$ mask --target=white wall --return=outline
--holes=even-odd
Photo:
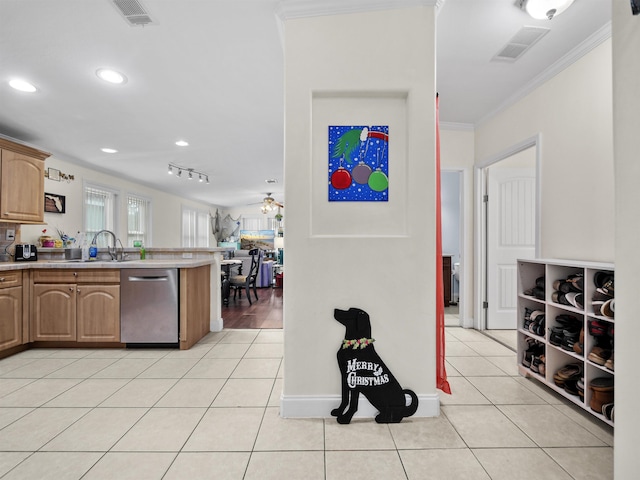
[[[70,236],[74,236],[83,229],[83,182],[98,184],[120,191],[119,214],[120,221],[115,230],[119,238],[126,238],[126,194],[131,193],[152,199],[152,234],[150,247],[181,247],[181,218],[182,204],[214,214],[216,207],[192,201],[103,173],[82,167],[51,156],[45,163],[45,168],[53,168],[74,176],[75,180],[68,183],[64,181],[59,182],[45,178],[45,192],[66,196],[66,214],[45,213],[45,221],[48,225],[22,225],[21,230],[21,242],[35,244],[43,229],[47,228],[47,233],[57,238],[56,229],[60,229]],[[216,246],[212,235],[209,246]]]
[[[640,469],[640,457],[637,452],[640,441],[640,415],[637,407],[640,396],[640,384],[638,380],[638,341],[640,337],[637,320],[638,310],[638,273],[640,269],[640,226],[638,211],[640,203],[640,190],[637,183],[640,178],[640,164],[638,152],[638,126],[640,122],[640,97],[638,93],[638,82],[640,78],[640,57],[638,50],[640,43],[640,16],[632,16],[628,1],[613,1],[612,37],[613,41],[613,88],[615,171],[615,210],[616,316],[615,347],[616,377],[615,394],[616,412],[614,467],[615,478],[621,480],[636,478]]]
[[[333,308],[359,307],[370,312],[375,347],[404,388],[411,388],[418,394],[429,415],[437,414],[438,406],[435,385],[435,228],[435,78],[434,11],[430,6],[389,11],[297,19],[285,21],[285,91],[286,261],[284,303],[285,363],[282,411],[283,416],[326,416],[339,402],[340,378],[336,357],[345,329],[333,319]],[[389,125],[389,202],[327,202],[327,125]]]
[[[462,278],[461,285],[462,301],[459,306],[459,314],[462,326],[473,326],[474,291],[473,284],[474,273],[473,236],[474,227],[473,222],[474,195],[473,178],[473,169],[475,154],[475,132],[471,130],[455,130],[440,128],[441,170],[456,170],[461,172],[462,178],[462,202],[461,206],[462,212],[461,233],[464,240],[461,253],[461,266]],[[440,103],[446,102],[446,98],[441,96]]]
[[[542,257],[591,261],[613,262],[614,244],[611,233],[614,227],[614,203],[612,113],[611,44],[608,40],[514,105],[506,109],[476,128],[475,148],[476,162],[479,163],[540,132],[541,138],[541,238],[540,253]]]

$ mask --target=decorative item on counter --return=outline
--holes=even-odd
[[[146,258],[146,251],[142,241],[140,240],[135,240],[133,246],[134,244],[134,248],[139,248],[140,260],[145,260]]]
[[[63,231],[56,227],[56,230],[61,240],[61,242],[60,246],[56,245],[57,248],[63,247],[66,248],[70,247],[75,244],[76,240],[72,237],[70,237]]]
[[[41,247],[46,248],[54,248],[55,246],[55,240],[50,236],[46,234],[47,230],[48,229],[42,229],[42,234],[39,238],[39,240]]]

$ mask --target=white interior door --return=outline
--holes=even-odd
[[[536,229],[535,225],[536,211],[536,180],[535,167],[515,167],[505,166],[501,162],[487,169],[487,286],[486,329],[516,329],[517,321],[517,283],[516,262],[518,258],[535,258]],[[535,156],[532,163],[535,165]],[[535,153],[526,151],[531,155]]]

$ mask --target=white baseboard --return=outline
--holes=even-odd
[[[219,332],[223,330],[223,319],[221,318],[216,319],[212,318],[211,317],[210,324],[210,331],[213,332]]]
[[[331,418],[330,411],[340,405],[341,399],[341,395],[308,396],[286,395],[282,395],[280,405],[280,415],[284,418]],[[432,394],[418,394],[419,403],[418,408],[413,417],[434,417],[439,416],[440,410],[439,393]],[[362,394],[359,400],[358,409],[354,417],[365,418],[373,418],[379,413]]]

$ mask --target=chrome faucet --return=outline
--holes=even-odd
[[[106,233],[112,236],[113,240],[113,252],[107,243],[107,251],[111,257],[112,261],[123,261],[125,256],[124,253],[124,248],[121,242],[112,231],[104,229],[95,234],[91,243],[92,245],[96,245],[96,240],[99,235],[103,233]],[[120,243],[121,250],[120,252],[120,256],[118,259],[118,254],[117,243]]]

